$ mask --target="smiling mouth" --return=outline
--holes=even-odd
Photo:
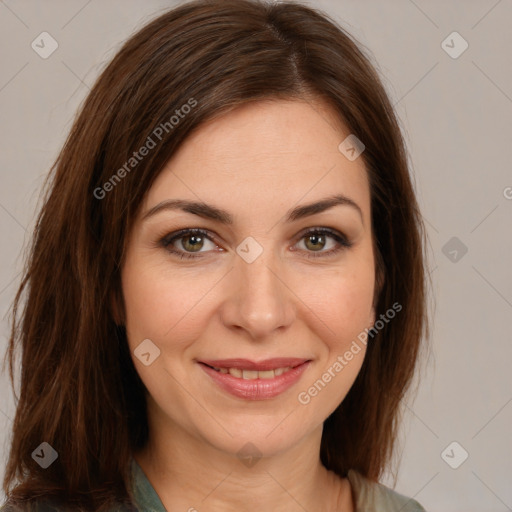
[[[276,397],[297,383],[312,361],[305,358],[292,358],[280,357],[257,362],[246,359],[195,360],[221,389],[238,398],[249,400],[264,400]]]
[[[229,375],[238,379],[251,380],[270,380],[285,374],[303,364],[309,361],[309,359],[299,358],[282,357],[269,359],[257,362],[246,359],[228,359],[206,360],[199,360],[198,362],[212,369],[221,374]]]

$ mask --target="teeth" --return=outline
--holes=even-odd
[[[263,379],[271,379],[277,376],[279,376],[291,369],[291,367],[278,368],[274,370],[257,371],[253,370],[241,370],[237,368],[220,368],[214,367],[214,369],[224,374],[229,374],[237,378],[242,378],[246,380]]]
[[[235,377],[242,378],[242,370],[235,368],[230,368],[229,371],[230,374]]]

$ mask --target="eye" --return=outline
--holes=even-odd
[[[174,254],[178,255],[182,258],[195,258],[200,257],[192,253],[208,252],[206,251],[200,251],[204,246],[206,241],[210,242],[213,246],[213,248],[218,247],[214,243],[210,235],[205,231],[198,228],[192,229],[190,228],[174,233],[163,238],[160,243],[165,249]]]
[[[326,228],[314,228],[302,234],[299,243],[303,242],[308,258],[327,257],[332,256],[343,250],[351,247],[352,243],[344,235],[337,231]],[[331,250],[322,250],[327,246],[331,246]],[[331,244],[328,243],[328,239],[331,239]]]
[[[211,236],[207,231],[197,228],[188,228],[168,235],[160,240],[159,244],[171,253],[183,258],[190,258],[188,259],[200,258],[202,253],[209,251],[206,244],[206,251],[201,251],[207,242],[213,246],[210,250],[218,248]],[[307,253],[306,257],[310,258],[325,257],[332,256],[343,250],[352,246],[345,236],[339,232],[328,228],[315,228],[301,234],[298,246],[302,241],[305,248],[300,250]],[[323,250],[328,245],[332,246],[330,250]],[[218,251],[224,251],[220,247]],[[331,240],[330,244],[327,242]]]

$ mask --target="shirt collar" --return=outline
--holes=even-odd
[[[149,481],[142,469],[134,458],[132,458],[131,466],[133,482],[133,493],[136,503],[137,508],[145,512],[167,512],[161,501],[158,495]]]

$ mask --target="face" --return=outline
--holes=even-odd
[[[245,105],[200,127],[175,153],[148,192],[130,236],[122,272],[126,332],[134,364],[148,392],[149,424],[170,432],[183,432],[226,453],[235,454],[249,441],[267,456],[296,444],[316,430],[345,397],[362,366],[366,346],[357,339],[375,321],[372,303],[375,281],[375,269],[371,226],[369,185],[362,157],[351,161],[337,147],[350,134],[324,105],[298,101],[268,101]],[[346,198],[329,207],[320,203],[335,196]],[[185,206],[185,202],[202,203],[203,207]],[[318,208],[302,208],[319,202]]]

